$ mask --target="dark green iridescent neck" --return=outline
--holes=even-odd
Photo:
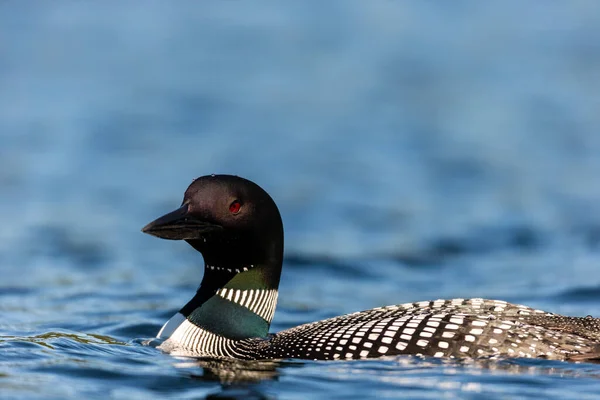
[[[207,265],[205,269],[205,275],[196,296],[180,311],[189,321],[202,328],[213,333],[235,340],[253,337],[265,337],[268,333],[270,322],[254,312],[248,307],[222,297],[217,292],[223,289],[231,289],[248,293],[252,290],[253,295],[278,288],[281,267],[277,268],[267,265],[255,265],[236,268],[223,268]],[[236,269],[243,272],[236,273]]]
[[[253,265],[246,271],[237,274],[224,285],[223,287],[235,289],[240,289],[244,290],[249,289],[278,289],[280,273],[274,274],[269,266]]]

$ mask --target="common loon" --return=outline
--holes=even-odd
[[[539,357],[562,360],[588,360],[600,358],[600,319],[590,317],[568,317],[502,301],[476,298],[426,301],[377,308],[302,325],[274,334],[267,333],[275,310],[283,258],[284,231],[281,216],[275,203],[266,191],[251,181],[232,175],[210,175],[195,179],[187,189],[181,207],[149,223],[142,231],[160,238],[175,240],[184,240],[203,255],[205,266],[202,282],[194,297],[162,327],[157,337],[164,340],[158,348],[171,354],[199,357],[256,360],[293,358],[323,360],[372,358],[404,354],[453,358],[505,357]]]

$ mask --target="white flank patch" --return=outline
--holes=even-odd
[[[182,314],[178,312],[166,322],[157,334],[157,338],[161,339],[165,339],[170,337],[176,329],[180,326],[182,322],[186,320],[186,319]]]

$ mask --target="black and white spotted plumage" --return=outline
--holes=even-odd
[[[600,359],[600,319],[589,317],[567,317],[497,300],[461,299],[427,301],[377,308],[303,325],[274,334],[267,334],[275,310],[283,258],[283,227],[280,214],[273,200],[262,188],[245,179],[228,175],[212,175],[196,179],[187,189],[181,207],[149,223],[142,231],[164,239],[184,240],[201,252],[205,260],[204,278],[195,296],[160,331],[158,337],[164,340],[160,348],[172,354],[201,357],[243,359],[247,360],[296,358],[322,360],[347,360],[399,355],[404,354],[453,358],[507,357],[539,357],[561,360]]]
[[[600,324],[600,319],[566,317],[502,301],[478,299],[453,299],[410,303],[373,309],[306,324],[277,333],[265,339],[255,338],[226,343],[213,342],[222,346],[221,350],[206,351],[207,345],[174,337],[169,344],[173,354],[209,357],[229,357],[243,359],[276,359],[295,358],[321,360],[363,359],[406,354],[436,357],[463,358],[492,357],[539,357],[561,360],[583,358],[600,354],[600,345],[597,340]],[[186,328],[189,332],[196,332],[189,322]],[[563,323],[569,318],[569,328]],[[573,323],[579,327],[573,330]]]
[[[582,335],[583,331],[576,334],[558,331],[546,326],[533,323],[543,317],[550,318],[555,315],[527,307],[494,300],[474,299],[454,299],[423,302],[378,308],[304,325],[284,331],[274,336],[262,354],[266,356],[317,359],[321,360],[370,358],[403,354],[456,358],[500,356],[515,357],[543,357],[553,359],[566,359],[570,356],[600,352],[600,346],[596,341]],[[596,328],[599,322],[595,319]]]

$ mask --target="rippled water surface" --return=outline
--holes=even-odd
[[[258,182],[275,198],[283,215],[286,232],[286,258],[272,331],[375,306],[449,297],[493,297],[570,315],[600,315],[600,9],[597,2],[340,2],[214,2],[172,6],[166,3],[38,3],[34,8],[16,1],[0,4],[0,358],[0,398],[366,398],[370,397],[441,398],[596,398],[600,392],[600,366],[530,359],[455,361],[410,357],[352,362],[215,363],[170,357],[144,344],[192,296],[202,277],[202,258],[182,242],[161,241],[138,232],[144,224],[178,205],[191,178],[210,173],[234,173]]]

